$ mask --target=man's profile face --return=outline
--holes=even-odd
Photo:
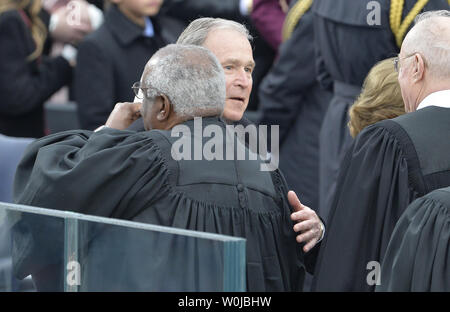
[[[208,33],[205,41],[202,46],[210,50],[218,59],[224,69],[226,81],[226,101],[223,116],[230,121],[237,121],[241,119],[248,104],[253,82],[252,79],[252,74],[255,64],[251,46],[246,36],[234,30],[224,29],[214,29]]]

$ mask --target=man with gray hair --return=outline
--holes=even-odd
[[[132,86],[142,103],[123,103],[116,105],[105,126],[95,132],[79,130],[55,134],[34,142],[28,149],[17,170],[14,197],[16,203],[155,224],[246,238],[247,291],[287,291],[302,290],[305,267],[313,265],[305,259],[305,254],[297,245],[289,203],[287,186],[279,170],[260,171],[261,160],[214,159],[196,158],[197,146],[207,146],[211,139],[204,134],[209,129],[216,128],[215,135],[226,132],[226,125],[220,118],[225,102],[225,74],[215,56],[207,49],[198,46],[170,45],[156,52],[146,65],[141,81]],[[52,237],[45,230],[21,224],[15,234],[15,251],[20,254],[15,259],[40,259],[39,265],[25,266],[33,261],[20,261],[16,270],[22,278],[30,274],[35,278],[44,277],[35,283],[43,290],[59,290],[53,285],[45,285],[52,281],[47,267],[42,275],[39,270],[55,262],[54,258],[48,259],[42,254],[46,248],[29,248],[27,238],[32,235],[35,244],[51,244],[42,237]],[[137,132],[124,130],[141,112],[145,129],[152,131]],[[180,129],[184,129],[184,139],[188,142],[183,151],[174,148]],[[216,150],[225,150],[228,146],[224,135],[214,146]],[[317,222],[317,215],[306,214],[303,219],[308,224]],[[186,152],[194,155],[194,160],[173,157]],[[199,136],[196,121],[202,116]],[[149,290],[140,288],[142,284],[136,282],[138,289],[127,290]],[[190,290],[179,284],[177,289]],[[35,234],[31,229],[40,229]],[[236,139],[235,145],[242,144]],[[22,229],[24,239],[20,239]]]
[[[177,44],[192,45],[202,46],[210,50],[218,59],[225,72],[226,88],[226,99],[223,117],[226,121],[231,123],[236,122],[247,125],[251,122],[242,117],[248,105],[253,82],[252,75],[255,66],[252,49],[250,42],[253,39],[248,30],[245,26],[234,21],[218,18],[199,18],[190,23],[177,40]],[[140,119],[128,129],[139,131],[145,130]]]
[[[380,264],[383,259],[392,233],[397,221],[409,204],[414,200],[436,189],[450,186],[450,11],[431,11],[418,16],[417,22],[404,39],[399,56],[394,65],[399,73],[398,77],[407,114],[391,120],[382,121],[363,130],[356,138],[345,158],[339,175],[337,192],[334,198],[326,235],[323,241],[316,268],[313,289],[319,291],[365,291],[374,290],[376,285],[381,285],[386,281],[380,280]]]
[[[397,69],[399,73],[399,80],[405,105],[406,112],[413,112],[419,109],[432,105],[450,108],[450,15],[449,11],[443,10],[437,11],[426,12],[416,18],[416,25],[407,35],[402,45],[400,53],[396,62]]]
[[[448,247],[450,242],[450,229],[449,225],[450,207],[450,186],[429,193],[413,202],[402,215],[395,228],[386,251],[381,268],[381,275],[382,283],[377,287],[377,291],[450,291],[450,251]],[[424,13],[416,19],[417,26],[407,35],[398,58],[399,78],[406,110],[423,114],[422,121],[428,123],[437,121],[431,114],[443,114],[441,133],[443,141],[450,141],[448,126],[450,122],[449,112],[450,108],[450,11],[438,11]],[[442,148],[438,139],[430,143],[433,149],[427,153],[439,153],[433,158],[422,151],[423,157],[428,156],[430,162],[436,162],[449,156],[448,144]],[[429,162],[424,164],[429,167]]]

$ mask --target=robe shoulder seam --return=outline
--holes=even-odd
[[[411,138],[406,130],[400,124],[393,120],[385,120],[380,122],[379,126],[384,129],[398,142],[399,146],[403,153],[403,157],[406,159],[408,170],[408,178],[409,186],[411,187],[419,193],[419,196],[422,196],[426,194],[426,186],[419,158],[414,144]]]

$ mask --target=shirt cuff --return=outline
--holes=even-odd
[[[321,238],[318,240],[316,244],[320,243],[323,239],[325,234],[326,229],[322,221],[320,224],[322,232]]]
[[[94,132],[98,132],[106,128],[110,128],[109,127],[105,125],[101,125],[103,126],[100,126],[94,130]]]

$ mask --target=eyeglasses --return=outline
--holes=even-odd
[[[155,89],[152,87],[148,87],[142,86],[141,82],[139,81],[137,82],[135,82],[132,86],[132,88],[135,94],[136,98],[140,99],[144,99],[144,97],[149,97],[148,94],[147,90],[151,89]]]
[[[400,64],[399,63],[400,59],[406,59],[413,56],[418,53],[413,53],[407,56],[402,58],[398,57],[395,57],[393,60],[393,64],[396,72],[398,73],[400,68]]]

